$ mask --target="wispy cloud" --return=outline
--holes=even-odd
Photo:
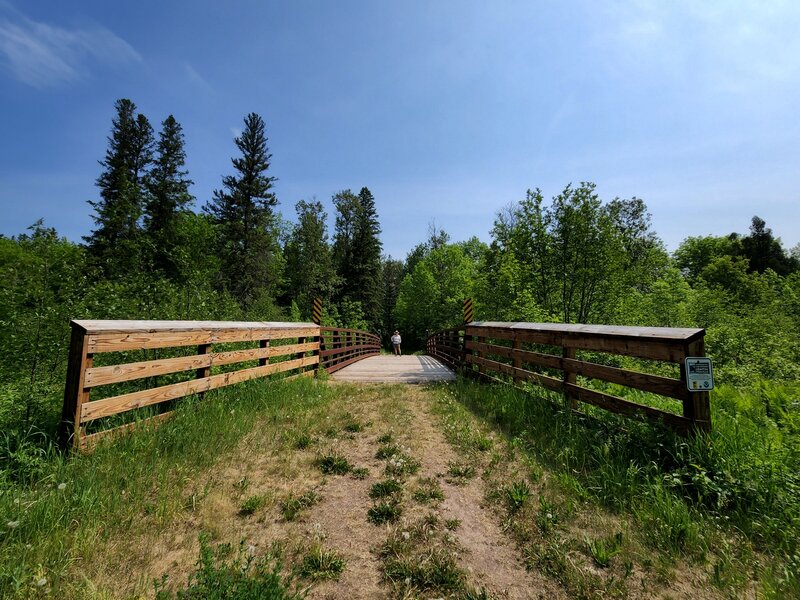
[[[197,86],[206,90],[207,91],[211,91],[212,89],[211,85],[207,82],[205,78],[199,74],[195,68],[189,63],[185,63],[184,66],[185,75],[189,81]]]
[[[116,65],[141,61],[141,57],[132,46],[105,28],[69,29],[34,21],[16,13],[0,16],[0,63],[18,79],[27,84],[41,89],[75,81],[86,75],[93,64]]]
[[[607,13],[612,24],[606,31],[605,41],[617,51],[614,64],[641,72],[656,72],[675,81],[683,80],[692,85],[700,84],[712,91],[746,93],[761,90],[766,86],[797,84],[800,71],[796,58],[800,49],[800,38],[796,34],[800,13],[797,3],[778,1],[766,5],[758,0],[693,2],[688,0],[667,3],[650,0],[637,0],[626,4],[615,4]]]

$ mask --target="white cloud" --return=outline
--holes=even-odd
[[[68,29],[34,21],[17,14],[0,18],[0,61],[20,81],[37,88],[45,88],[75,81],[86,75],[91,63],[115,65],[141,61],[141,57],[132,46],[107,29],[100,27],[85,29]]]
[[[211,91],[212,89],[211,85],[203,78],[191,64],[185,62],[184,66],[185,74],[188,80],[197,86],[207,91]]]

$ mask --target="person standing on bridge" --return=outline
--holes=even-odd
[[[393,347],[394,355],[401,356],[401,337],[399,331],[395,330],[394,334],[392,335],[391,340]]]

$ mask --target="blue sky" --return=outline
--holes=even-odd
[[[672,250],[687,236],[747,232],[752,215],[760,215],[789,248],[800,242],[800,3],[740,1],[584,2],[349,1],[31,2],[0,0],[0,234],[18,234],[40,217],[74,241],[91,231],[90,206],[117,98],[131,98],[156,127],[170,113],[184,126],[190,174],[199,208],[231,170],[234,138],[245,114],[258,111],[266,121],[280,211],[293,220],[296,201],[316,197],[332,212],[330,196],[340,189],[370,187],[377,201],[385,252],[399,258],[424,238],[432,220],[458,240],[475,235],[486,241],[496,212],[537,186],[550,197],[570,182],[594,181],[602,198],[639,196],[647,202],[657,232]]]

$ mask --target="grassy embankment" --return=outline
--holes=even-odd
[[[515,541],[524,564],[555,580],[573,597],[634,594],[626,581],[635,577],[663,588],[680,583],[679,562],[693,566],[719,594],[734,596],[755,591],[766,597],[800,597],[798,538],[800,531],[800,506],[797,386],[763,383],[749,393],[722,386],[712,397],[714,431],[708,438],[686,441],[645,423],[626,421],[598,411],[583,419],[562,411],[536,390],[530,395],[505,387],[460,383],[433,389],[434,405],[448,439],[469,457],[476,473],[444,473],[442,477],[480,476],[488,500]],[[70,459],[32,445],[7,452],[0,482],[0,596],[92,596],[91,563],[111,540],[164,530],[179,516],[202,504],[214,483],[208,472],[255,430],[280,454],[301,450],[318,434],[362,427],[341,412],[330,413],[330,404],[344,405],[341,388],[306,380],[290,382],[254,382],[208,394],[204,403],[183,403],[176,418],[154,431],[139,432],[87,456]],[[305,574],[345,567],[326,549],[311,546],[294,571],[280,570],[280,550],[255,558],[205,542],[193,586],[252,587],[253,594],[274,593],[274,597],[291,597]],[[314,503],[313,495],[282,498],[243,493],[240,508],[243,514],[266,503],[280,503],[285,517]],[[376,510],[364,520],[392,520],[399,507],[389,481],[402,479],[392,476],[375,494]],[[418,481],[412,488],[416,501],[436,500],[440,493],[435,481]],[[594,523],[592,530],[575,530],[584,513],[599,512],[611,515]],[[219,568],[225,561],[235,569]]]
[[[469,430],[470,414],[485,431],[499,428],[529,465],[528,474],[513,484],[497,477],[487,495],[503,510],[507,525],[529,565],[554,575],[573,593],[583,597],[598,586],[568,558],[580,545],[603,567],[617,554],[617,580],[623,580],[636,565],[635,550],[623,541],[621,532],[594,539],[569,539],[567,523],[574,518],[576,507],[589,503],[630,519],[636,530],[629,533],[653,554],[637,561],[666,584],[677,575],[670,568],[677,559],[703,568],[712,586],[732,598],[752,591],[769,598],[800,597],[800,420],[800,386],[763,381],[748,391],[723,386],[712,394],[713,431],[709,436],[686,440],[651,425],[628,420],[591,408],[583,418],[560,409],[561,399],[534,387],[529,394],[500,384],[488,387],[462,382],[443,391],[439,405],[450,439],[468,452],[474,446],[475,432]],[[498,455],[485,473],[502,472]],[[530,489],[536,487],[538,504]]]

